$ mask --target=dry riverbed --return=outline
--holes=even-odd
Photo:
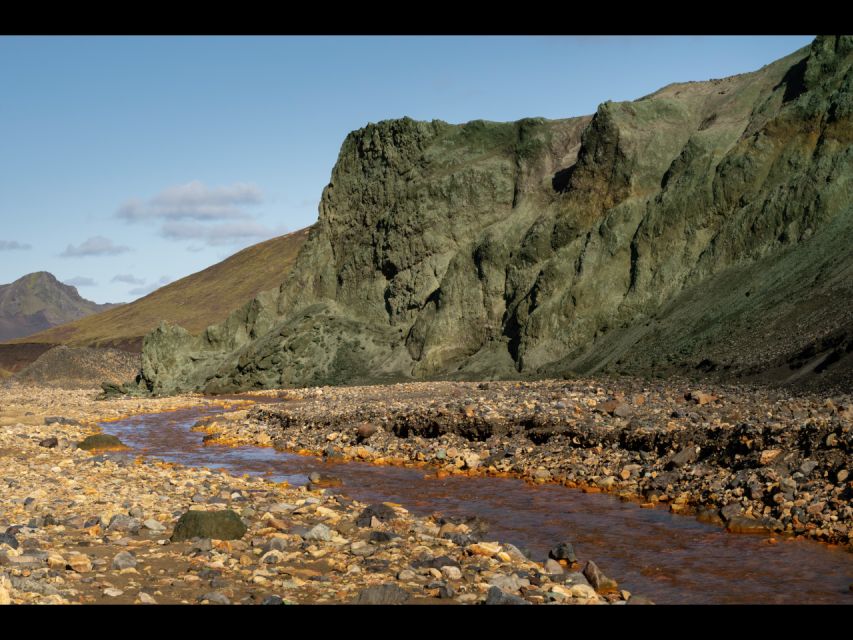
[[[240,428],[240,437],[265,442],[265,427],[247,418],[239,402],[198,396],[95,401],[96,392],[13,386],[0,390],[0,603],[388,603],[411,602],[460,603],[641,603],[647,601],[620,589],[585,558],[577,563],[570,545],[558,545],[545,565],[530,561],[510,544],[476,539],[469,524],[433,518],[416,518],[400,505],[359,503],[319,488],[296,488],[257,477],[236,477],[217,470],[182,467],[148,459],[79,449],[76,444],[99,431],[97,423],[139,413],[155,413],[183,407],[221,404],[238,410],[219,423]],[[236,523],[219,521],[201,535],[178,541],[175,529],[188,511],[221,512],[233,509],[239,534],[223,533]],[[316,396],[324,403],[330,390]]]

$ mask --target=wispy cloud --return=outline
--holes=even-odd
[[[130,274],[118,274],[111,279],[111,282],[120,282],[135,285],[145,285],[145,279],[138,278]]]
[[[200,223],[187,223],[167,222],[162,226],[160,234],[164,238],[181,241],[192,240],[201,241],[211,246],[233,245],[252,241],[257,242],[287,233],[287,228],[283,227],[270,228],[255,222],[249,222],[213,225],[207,225]]]
[[[135,296],[144,296],[149,294],[163,286],[170,283],[171,279],[167,276],[161,276],[161,278],[156,282],[146,286],[133,289],[129,291],[129,294]]]
[[[62,257],[82,257],[93,256],[116,255],[130,251],[130,247],[116,245],[108,238],[101,236],[96,236],[88,239],[78,246],[74,246],[69,244],[64,252],[59,255]]]
[[[91,278],[81,276],[77,276],[63,281],[64,284],[77,287],[82,287],[97,286],[97,282]]]
[[[116,217],[129,222],[137,222],[149,220],[184,220],[211,221],[241,219],[250,219],[251,215],[242,210],[242,206],[260,204],[263,200],[260,189],[255,185],[244,183],[237,183],[230,186],[210,188],[200,181],[195,180],[185,184],[170,187],[147,200],[132,199],[123,204],[116,213]]]
[[[28,250],[32,248],[31,244],[22,243],[12,240],[13,241],[5,240],[0,240],[0,251],[23,250]]]

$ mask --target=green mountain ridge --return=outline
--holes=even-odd
[[[81,297],[75,287],[61,283],[49,272],[35,272],[22,277],[12,283],[0,286],[0,341],[22,337],[93,314],[122,305],[116,304],[98,304]]]
[[[512,123],[473,122],[462,125],[402,119],[371,124],[348,135],[321,200],[319,218],[281,288],[263,293],[199,336],[165,323],[145,337],[137,390],[156,393],[196,390],[219,392],[274,386],[379,382],[420,378],[483,378],[538,377],[607,372],[652,375],[682,373],[849,386],[853,345],[853,257],[850,253],[853,137],[853,38],[820,36],[809,46],[754,72],[718,80],[672,84],[635,102],[603,103],[594,115],[561,120],[527,119]]]

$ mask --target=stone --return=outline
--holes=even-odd
[[[59,416],[46,416],[44,419],[44,425],[57,424],[71,426],[79,426],[82,424],[77,420]]]
[[[416,578],[417,574],[413,571],[409,569],[405,569],[400,571],[397,575],[397,579],[404,582],[412,581]]]
[[[91,435],[87,437],[76,446],[80,449],[88,451],[103,451],[124,450],[128,448],[118,437],[112,435],[102,434]]]
[[[103,591],[105,596],[112,597],[118,597],[124,594],[122,590],[115,588],[108,588]]]
[[[590,584],[597,592],[602,593],[616,591],[618,586],[617,582],[605,576],[600,570],[594,562],[590,560],[586,564],[582,573],[586,577]]]
[[[0,545],[6,544],[13,549],[18,549],[19,545],[17,538],[13,533],[5,532],[7,533],[0,534]]]
[[[231,603],[229,599],[224,594],[217,592],[208,592],[199,597],[198,600],[200,602],[207,600],[210,604],[221,605],[230,605]]]
[[[179,519],[170,538],[172,542],[187,540],[197,537],[224,540],[233,540],[242,538],[248,529],[237,514],[233,510],[227,509],[220,511],[198,511],[192,510],[185,512]]]
[[[139,519],[128,516],[120,515],[115,515],[110,520],[107,530],[109,531],[128,532],[134,534],[138,532],[142,525],[142,523]]]
[[[261,605],[284,605],[284,600],[280,596],[276,595],[271,595],[266,597],[261,601]]]
[[[312,541],[321,541],[325,542],[331,540],[333,536],[329,527],[323,524],[317,524],[302,536],[305,540]]]
[[[355,604],[368,605],[385,605],[402,604],[409,600],[409,593],[392,582],[379,585],[373,586],[364,589],[359,592],[355,600]]]
[[[357,527],[370,527],[372,518],[375,518],[381,522],[387,522],[396,518],[397,515],[393,508],[383,503],[371,504],[363,510],[356,520]]]
[[[137,559],[131,552],[123,551],[114,556],[111,565],[113,569],[120,570],[137,567]]]
[[[669,470],[683,467],[698,460],[698,453],[697,448],[693,445],[689,445],[671,457],[665,464],[664,468]]]
[[[549,551],[548,556],[550,559],[557,560],[564,560],[570,564],[577,561],[576,555],[572,544],[568,542],[563,542],[558,545]]]
[[[145,592],[140,592],[138,595],[138,599],[141,604],[157,604],[156,599],[149,594]]]
[[[686,399],[691,400],[696,404],[701,406],[716,401],[718,398],[715,396],[704,392],[698,391],[692,391],[686,395]]]
[[[473,555],[478,555],[488,557],[493,557],[501,551],[500,545],[496,543],[481,542],[469,545],[466,550]]]
[[[595,589],[588,584],[574,584],[569,588],[570,594],[573,598],[594,599],[598,597]]]
[[[813,460],[804,460],[801,464],[799,468],[800,472],[807,476],[818,466],[817,462]]]
[[[149,518],[142,523],[142,526],[151,531],[157,533],[165,531],[166,527],[161,523],[153,518]]]
[[[769,449],[761,452],[759,457],[759,461],[762,466],[767,465],[775,459],[782,453],[781,449]]]
[[[506,593],[517,593],[521,588],[530,586],[530,581],[525,578],[519,578],[517,574],[505,575],[499,574],[489,579],[488,582],[491,585],[499,588]]]
[[[742,515],[737,515],[730,518],[726,524],[726,528],[729,532],[736,533],[766,533],[772,530],[772,525],[765,519],[758,519]]]
[[[457,567],[453,566],[445,566],[440,568],[441,574],[448,580],[461,580],[462,574],[461,570]]]
[[[56,448],[58,445],[58,437],[50,437],[40,441],[39,444],[40,447],[49,448]]]
[[[528,605],[531,603],[518,596],[506,593],[496,586],[492,586],[489,590],[485,602],[486,605]]]
[[[11,597],[9,592],[7,588],[1,585],[0,586],[0,605],[8,605],[12,603]]]
[[[374,554],[377,548],[373,545],[363,541],[359,541],[352,544],[350,548],[350,552],[354,555],[361,557],[368,557]]]
[[[360,441],[366,441],[378,431],[378,426],[372,423],[364,422],[359,425],[356,430],[357,439]]]
[[[74,571],[78,573],[84,573],[92,571],[92,561],[87,555],[77,552],[73,552],[66,555],[66,559],[67,565]]]
[[[544,564],[544,570],[546,574],[554,576],[559,576],[563,574],[564,570],[562,566],[558,562],[551,558],[548,558]]]

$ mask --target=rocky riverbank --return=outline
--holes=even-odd
[[[155,413],[188,406],[240,404],[232,400],[185,396],[162,399],[123,399],[95,402],[96,391],[67,391],[16,386],[0,390],[0,603],[392,603],[413,602],[460,603],[642,603],[648,601],[621,589],[591,562],[577,562],[571,544],[556,544],[547,563],[532,562],[513,546],[479,538],[476,522],[457,522],[435,517],[418,519],[401,506],[389,503],[363,504],[321,489],[322,477],[310,489],[248,476],[236,477],[222,471],[183,467],[113,451],[104,454],[96,448],[120,449],[114,441],[90,440],[93,452],[76,445],[98,431],[97,422],[138,413]],[[231,412],[229,424],[245,413]]]
[[[463,383],[435,382],[368,387],[327,387],[286,392],[289,402],[226,415],[197,425],[211,443],[274,446],[283,450],[370,461],[380,464],[429,465],[439,474],[506,475],[522,477],[536,483],[555,482],[590,492],[605,491],[641,501],[647,507],[665,504],[675,513],[693,514],[737,532],[784,533],[840,544],[850,544],[853,525],[853,478],[851,474],[853,399],[849,396],[788,395],[778,390],[700,386],[687,382],[648,383],[632,379],[603,380]]]

